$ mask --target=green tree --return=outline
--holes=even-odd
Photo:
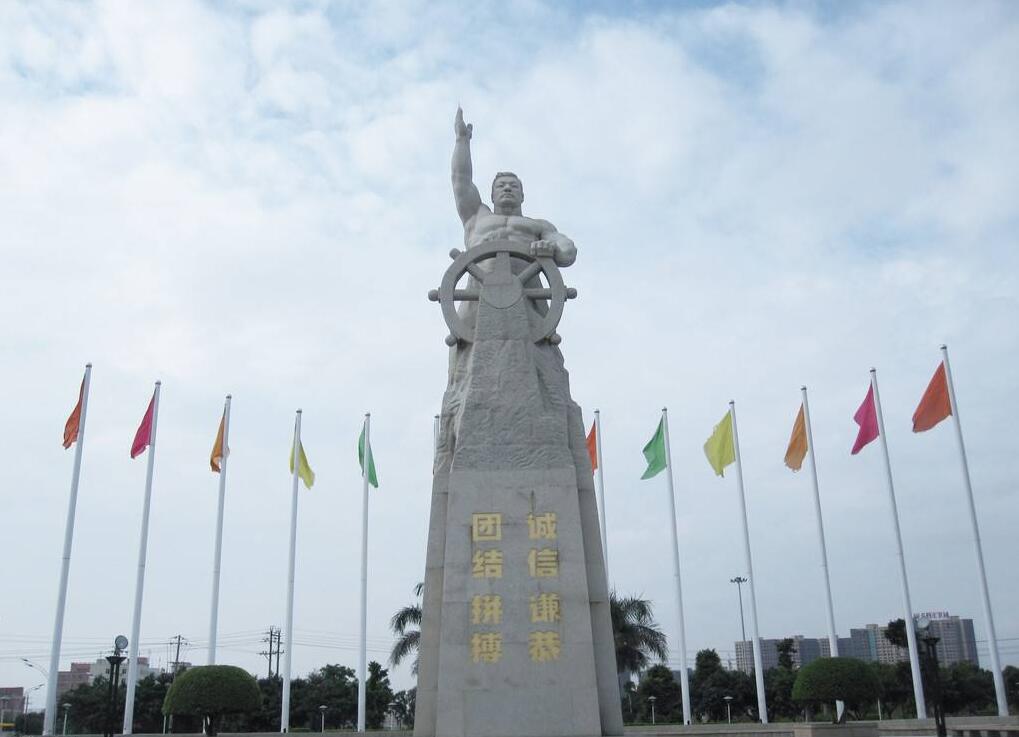
[[[875,700],[879,691],[879,684],[873,672],[865,662],[853,658],[839,657],[819,658],[799,670],[792,692],[792,698],[799,703],[809,705],[831,704],[833,721],[837,721],[835,702],[840,700],[845,703],[847,710],[858,711],[860,707]]]
[[[225,714],[255,712],[260,708],[261,695],[255,678],[241,668],[224,665],[210,665],[190,668],[177,676],[166,694],[163,710],[165,714],[182,714],[199,715],[202,719],[205,734],[215,735],[220,717]]]
[[[691,680],[691,700],[692,710],[698,719],[719,722],[726,721],[728,703],[733,720],[737,721],[756,712],[756,696],[754,683],[748,675],[740,671],[729,671],[724,669],[716,652],[712,648],[698,651],[695,661],[696,665]],[[731,696],[731,701],[727,703],[725,696]]]
[[[158,675],[150,675],[138,681],[136,685],[134,714],[133,715],[133,732],[137,734],[153,734],[162,732],[163,716],[162,708],[165,698],[173,679],[172,674],[162,673]]]
[[[792,638],[786,638],[781,640],[777,643],[778,663],[778,667],[790,670],[794,669],[794,654],[796,653],[795,640]]]
[[[966,661],[953,664],[947,668],[941,669],[942,701],[946,713],[954,715],[975,715],[987,713],[995,713],[995,694],[992,673],[981,669]]]
[[[651,705],[648,697],[655,697],[654,709],[656,722],[682,722],[682,691],[672,672],[667,666],[660,664],[651,667],[645,672],[637,688],[636,692],[640,706],[639,719],[646,722],[651,722]]]
[[[365,715],[366,727],[370,729],[380,729],[384,726],[384,722],[394,696],[388,677],[388,671],[378,663],[372,660],[369,664],[366,686],[366,706]]]
[[[394,668],[413,653],[414,659],[412,666],[412,673],[417,676],[418,668],[418,653],[420,638],[420,627],[422,619],[422,609],[420,601],[424,584],[419,582],[413,589],[418,601],[402,608],[395,613],[390,622],[390,628],[397,637],[390,654],[389,662]]]
[[[90,684],[82,684],[67,692],[60,699],[61,703],[70,704],[68,724],[69,732],[78,734],[101,733],[105,732],[109,690],[109,680],[104,677],[98,677]],[[125,686],[121,684],[118,693],[118,705],[122,710],[125,694]],[[115,722],[119,730],[120,724],[115,717]]]
[[[668,656],[667,638],[653,618],[653,607],[650,601],[636,597],[620,597],[613,591],[610,595],[610,608],[618,673],[639,673],[648,667],[652,657],[663,660]]]
[[[1015,666],[1010,665],[1005,667],[1003,674],[1005,685],[1008,704],[1014,708],[1019,709],[1019,669]]]
[[[881,701],[883,716],[887,718],[893,718],[897,710],[907,711],[907,707],[914,707],[911,673],[909,662],[890,664],[871,662],[867,664],[878,682],[878,697]]]
[[[398,728],[405,729],[413,729],[416,703],[416,687],[411,689],[398,691],[393,696],[393,712],[397,722]]]
[[[905,627],[904,619],[900,618],[888,622],[884,634],[885,639],[892,644],[900,648],[907,649],[908,645],[907,633]]]
[[[339,728],[355,726],[357,710],[357,684],[355,671],[349,667],[336,664],[329,664],[308,675],[292,702],[295,706],[291,724],[317,729],[322,716],[318,708],[322,705],[327,706],[326,719],[327,725]]]
[[[43,723],[43,712],[39,711],[34,711],[17,715],[14,720],[14,729],[15,733],[25,735],[41,735]]]
[[[765,672],[765,690],[769,715],[774,722],[783,719],[795,719],[801,712],[800,706],[793,699],[792,694],[797,674],[792,668],[782,667],[776,667]]]

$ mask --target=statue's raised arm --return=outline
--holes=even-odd
[[[462,109],[458,107],[455,118],[454,129],[456,137],[452,160],[452,183],[455,201],[458,213],[465,226],[469,220],[476,216],[479,210],[483,205],[479,191],[473,181],[473,176],[470,145],[473,125],[465,123]]]

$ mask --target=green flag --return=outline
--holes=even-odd
[[[714,428],[711,435],[704,444],[704,450],[709,463],[718,476],[724,476],[724,468],[735,462],[735,455],[731,411],[730,409]]]
[[[641,477],[642,480],[652,478],[666,468],[667,462],[665,444],[665,440],[664,417],[659,423],[654,435],[642,450],[649,466]]]
[[[298,475],[303,481],[308,490],[313,486],[315,479],[315,475],[310,466],[303,447],[303,443],[298,445],[295,436],[294,443],[298,450]],[[292,446],[289,466],[292,474],[294,470],[294,454],[295,447]]]
[[[369,483],[376,488],[378,488],[378,483],[374,461],[374,457],[369,442],[368,453],[368,475]],[[358,459],[363,475],[364,471],[365,439],[364,426],[358,440]]]

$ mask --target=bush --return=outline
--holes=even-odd
[[[841,700],[849,710],[857,711],[861,706],[876,699],[879,693],[879,686],[873,671],[862,661],[852,658],[834,657],[818,659],[800,669],[793,687],[792,696],[793,700],[808,705],[827,703],[834,706],[834,702]],[[838,713],[833,707],[833,715]]]
[[[215,735],[218,718],[226,714],[258,711],[261,706],[261,693],[254,677],[239,667],[220,665],[190,667],[178,675],[168,691],[163,706],[163,714],[182,714],[197,715],[203,718],[206,734]]]

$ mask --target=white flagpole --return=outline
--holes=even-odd
[[[156,380],[153,401],[153,413],[148,452],[145,492],[143,506],[133,618],[129,650],[125,705],[122,732],[126,735],[132,734],[135,689],[137,680],[140,627],[147,549],[147,544],[154,463],[161,382]]]
[[[50,658],[43,731],[43,735],[53,735],[57,709],[57,686],[63,627],[76,511],[76,505],[84,440],[85,424],[90,387],[90,379],[92,364],[88,363],[85,368],[81,398],[81,408],[78,427],[71,484],[65,528],[65,534],[56,612]]]
[[[830,653],[832,657],[839,657],[838,640],[835,623],[826,545],[819,492],[819,488],[807,390],[807,386],[802,386],[801,391],[812,484],[822,568],[826,596],[825,600],[826,608]],[[841,719],[844,709],[843,701],[837,701],[837,716]]]
[[[904,617],[917,715],[917,719],[926,719],[927,715],[916,640],[915,625],[911,603],[898,514],[883,418],[876,373],[876,369],[871,368],[870,372],[878,423],[879,434],[884,458],[891,513],[896,542],[904,610]]]
[[[363,511],[362,520],[361,578],[360,595],[360,628],[358,693],[357,732],[366,732],[366,689],[367,667],[366,637],[367,617],[367,568],[368,534],[369,474],[371,464],[370,427],[370,413],[366,413],[363,427],[364,437],[364,448],[362,465],[363,489],[362,507]]]
[[[217,522],[214,551],[212,591],[209,637],[208,664],[216,664],[216,658],[220,580],[223,524],[225,503],[226,478],[229,449],[228,445],[230,421],[231,395],[227,395],[225,399],[223,421],[223,455],[220,461],[218,505]]]
[[[302,410],[298,409],[296,413],[294,441],[292,451],[293,470],[292,475],[292,493],[287,592],[287,605],[285,617],[285,633],[286,643],[284,653],[284,672],[281,715],[281,734],[289,731],[291,685],[293,638],[293,614],[297,521],[299,468],[300,464]]]
[[[993,617],[985,569],[980,532],[977,519],[971,481],[950,365],[947,346],[942,344],[941,349],[943,357],[954,425],[959,449],[970,518],[978,576],[981,588],[982,600],[988,637],[989,654],[999,716],[1009,715],[1005,686],[999,656],[996,633]]]
[[[759,713],[761,723],[768,724],[768,719],[764,681],[763,663],[761,651],[755,591],[755,577],[753,571],[743,477],[734,401],[729,401],[732,426],[738,493],[742,512],[741,517],[744,540],[745,560],[747,572],[752,631],[756,689]]]
[[[604,486],[604,475],[600,418],[600,410],[594,409],[594,416],[595,431],[598,487],[597,485],[598,505],[600,516],[601,537],[603,556],[607,580],[608,574],[607,531]]]
[[[679,641],[680,679],[684,724],[691,724],[691,709],[687,662],[687,653],[685,633],[685,620],[682,591],[680,561],[675,499],[667,409],[663,407],[662,412],[667,468],[667,486],[669,497],[670,519],[670,529],[673,552],[673,568],[676,586]],[[596,435],[596,439],[600,439],[600,435]],[[596,433],[601,432],[596,427]]]

